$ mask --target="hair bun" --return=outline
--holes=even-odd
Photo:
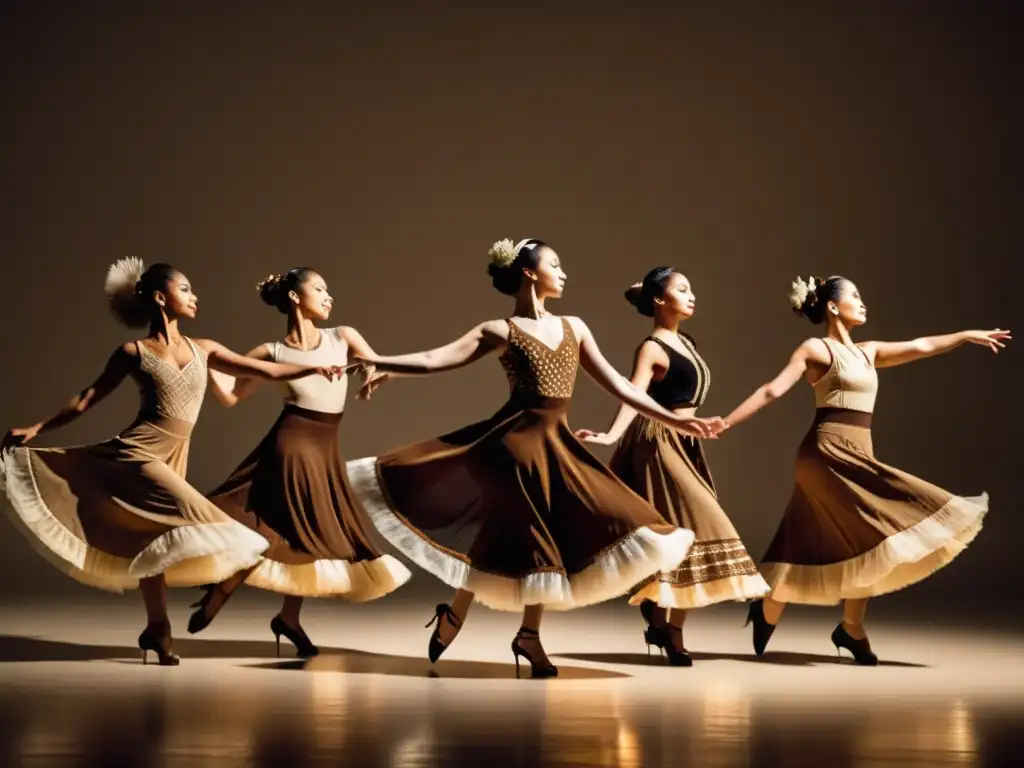
[[[638,307],[642,296],[643,282],[637,282],[630,286],[624,293],[626,299],[633,307]]]
[[[283,276],[271,274],[256,284],[256,288],[262,300],[267,304],[276,307],[280,304],[280,285]]]

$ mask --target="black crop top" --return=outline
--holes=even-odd
[[[695,345],[689,337],[680,334],[680,339],[689,355],[682,354],[663,341],[652,336],[644,341],[654,341],[666,351],[670,364],[668,369],[660,380],[652,380],[648,389],[649,395],[662,406],[668,409],[687,407],[700,407],[706,398],[710,383],[710,371],[696,350]]]

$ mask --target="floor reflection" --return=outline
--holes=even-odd
[[[506,647],[516,619],[481,611],[435,670],[422,657],[426,633],[415,633],[416,608],[382,611],[361,623],[340,621],[332,606],[310,607],[308,622],[325,654],[309,662],[275,657],[274,643],[265,637],[264,605],[240,606],[208,635],[175,641],[184,663],[176,669],[140,665],[138,651],[123,641],[137,633],[136,616],[115,603],[80,612],[0,612],[0,766],[294,766],[313,764],[399,768],[470,765],[475,768],[601,766],[644,768],[651,766],[811,766],[815,768],[888,768],[893,765],[970,766],[1021,764],[1024,654],[1019,639],[971,630],[970,634],[936,633],[902,625],[878,626],[875,637],[889,664],[872,669],[837,663],[827,653],[828,621],[787,624],[770,656],[754,658],[732,615],[702,617],[688,633],[698,663],[691,669],[673,669],[639,652],[635,615],[585,612],[551,619],[550,649],[563,674],[555,681],[516,680]],[[957,651],[968,645],[977,651],[968,658]]]
[[[512,766],[617,766],[628,768],[656,765],[815,765],[844,766],[997,764],[1016,735],[1021,708],[990,708],[956,698],[948,702],[894,700],[888,707],[861,700],[798,707],[768,699],[751,700],[736,688],[711,689],[700,699],[663,696],[647,700],[614,691],[599,697],[591,686],[558,687],[547,684],[503,687],[483,695],[434,681],[401,690],[379,678],[325,674],[294,675],[295,684],[267,688],[262,696],[216,683],[98,689],[30,690],[6,688],[0,695],[5,765],[117,765],[162,766],[298,765],[310,762],[414,768],[433,765]]]

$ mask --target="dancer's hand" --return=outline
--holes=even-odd
[[[12,429],[6,433],[0,446],[0,450],[4,450],[18,446],[32,440],[39,433],[41,425],[37,424],[26,428],[16,428]]]
[[[363,400],[370,400],[373,394],[380,385],[389,380],[390,377],[388,373],[375,372],[367,378],[358,391],[356,397]]]
[[[348,366],[316,366],[311,368],[310,373],[316,375],[322,376],[330,381],[333,381],[344,376],[347,370]]]
[[[715,439],[720,432],[724,430],[725,426],[724,420],[718,417],[708,419],[689,416],[691,417],[680,417],[676,419],[674,425],[676,429],[697,438],[706,439]]]
[[[600,445],[612,445],[618,441],[606,432],[597,432],[585,429],[580,429],[575,432],[575,436],[581,441]]]
[[[1010,330],[997,329],[984,331],[983,330],[967,331],[967,341],[976,344],[986,346],[991,349],[994,353],[998,354],[999,350],[1005,348],[1005,344],[1002,342],[1011,340],[1012,336]]]

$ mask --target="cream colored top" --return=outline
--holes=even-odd
[[[140,413],[161,418],[169,418],[196,424],[203,402],[207,384],[207,362],[205,353],[188,337],[184,337],[193,354],[192,360],[182,368],[156,355],[141,341],[136,342],[139,353],[139,368],[132,374],[140,388],[141,400]]]
[[[823,339],[831,355],[831,363],[829,369],[813,386],[817,408],[839,408],[872,413],[875,405],[878,386],[878,375],[873,363],[862,350],[854,351],[841,343],[827,337]]]
[[[283,383],[285,390],[285,402],[309,410],[325,413],[341,413],[344,409],[347,392],[347,375],[331,381],[320,375],[312,375]],[[280,342],[270,344],[273,361],[284,364],[326,366],[347,364],[348,344],[339,334],[338,329],[329,329],[319,329],[320,342],[315,348],[308,350],[298,350]]]

